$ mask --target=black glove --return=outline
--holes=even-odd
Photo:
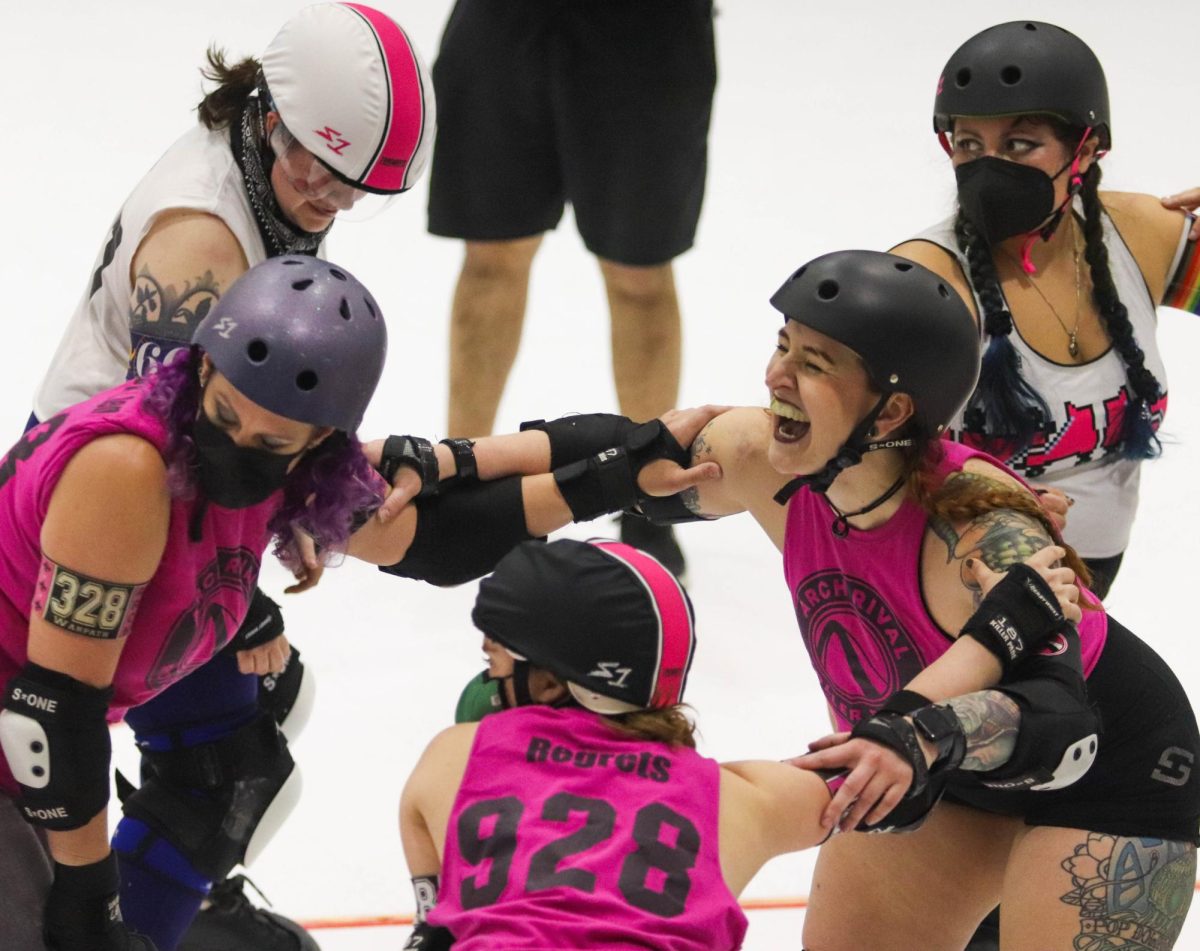
[[[156,951],[154,944],[147,938],[131,933],[121,919],[119,903],[119,876],[116,856],[111,852],[106,858],[87,866],[67,866],[55,862],[54,878],[44,911],[44,937],[49,951]]]
[[[1006,677],[1014,665],[1037,650],[1053,634],[1060,631],[1068,623],[1051,588],[1037,571],[1024,564],[1016,564],[1009,568],[1006,575],[983,599],[978,608],[962,628],[961,634],[976,639],[999,659]]]

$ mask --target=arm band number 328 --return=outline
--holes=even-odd
[[[145,584],[131,585],[98,580],[59,565],[43,555],[31,612],[62,629],[72,633],[98,639],[116,639],[126,636],[130,631]]]

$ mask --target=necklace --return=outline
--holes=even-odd
[[[906,477],[902,474],[885,492],[867,505],[853,512],[843,512],[825,495],[825,501],[837,516],[831,526],[831,530],[834,535],[840,538],[846,537],[850,531],[849,519],[861,515],[871,512],[886,502],[896,494],[906,482]]]
[[[1069,329],[1057,310],[1030,275],[1026,274],[1023,269],[1017,266],[1018,279],[1025,285],[1032,287],[1054,316],[1068,339],[1068,352],[1072,360],[1078,360],[1080,351],[1078,343],[1078,337],[1081,315],[1080,300],[1081,292],[1079,232],[1078,225],[1073,222],[1072,232],[1073,240],[1073,261],[1075,292],[1075,319],[1073,328]],[[1018,264],[1006,248],[1005,253],[1013,263]]]

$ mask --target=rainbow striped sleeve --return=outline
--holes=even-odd
[[[1178,264],[1166,290],[1162,304],[1165,306],[1200,314],[1200,240],[1187,240],[1181,250]],[[1189,215],[1189,228],[1191,222]]]

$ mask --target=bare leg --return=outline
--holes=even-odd
[[[678,397],[681,359],[681,321],[671,262],[649,267],[633,267],[600,259],[610,307],[614,378],[621,412],[634,420],[643,421],[657,416],[674,406]]]
[[[621,412],[635,421],[649,420],[674,407],[678,397],[681,356],[680,314],[671,263],[648,267],[635,267],[599,259],[610,307],[614,378]],[[686,568],[686,561],[670,526],[658,526],[636,516],[621,516],[620,540],[651,553],[676,575],[682,576]]]
[[[466,242],[464,261],[452,304],[450,343],[450,391],[447,434],[454,437],[476,437],[490,434],[507,379],[518,350],[525,312],[531,264],[543,237],[539,235],[510,241]]]

